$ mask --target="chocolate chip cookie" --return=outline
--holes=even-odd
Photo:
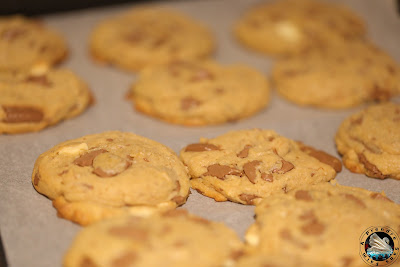
[[[261,3],[251,8],[243,14],[235,26],[234,31],[236,37],[242,44],[251,49],[263,53],[282,56],[283,55],[293,55],[300,54],[305,51],[318,49],[321,47],[333,46],[338,43],[346,43],[353,40],[362,39],[366,33],[364,22],[355,14],[343,6],[322,1],[308,0],[285,0],[269,3]]]
[[[363,173],[368,176],[383,179],[388,177],[398,179],[400,179],[400,104],[397,104],[389,102],[370,106],[344,120],[339,128],[335,138],[338,151],[343,157],[343,164],[351,171],[357,173]]]
[[[74,117],[83,112],[93,101],[92,95],[85,82],[71,71],[65,69],[49,70],[43,69],[39,72],[11,71],[0,71],[0,134],[4,133],[8,133],[12,134],[26,132],[38,131],[48,126],[56,124],[62,120]]]
[[[269,103],[269,84],[267,78],[255,69],[242,65],[228,65],[224,66],[212,61],[177,61],[144,70],[140,73],[138,78],[131,88],[128,98],[133,101],[137,110],[168,122],[186,125],[203,125],[218,124],[238,120],[249,116],[259,111]]]
[[[146,214],[155,212],[159,210],[169,210],[185,203],[189,193],[189,179],[186,168],[172,150],[159,143],[132,133],[113,131],[90,135],[64,142],[41,154],[36,161],[32,176],[32,183],[36,190],[52,200],[59,216],[83,225],[87,225],[103,218],[126,214]]]
[[[209,221],[187,213],[185,210],[179,209],[164,214],[147,217],[139,217],[127,216],[105,220],[84,228],[77,236],[71,245],[64,258],[64,267],[97,266],[135,266],[196,267],[225,266],[231,266],[236,256],[240,254],[243,245],[235,233],[223,224]]]
[[[279,94],[288,100],[299,105],[310,106],[321,108],[342,109],[357,106],[367,102],[378,101],[385,101],[400,93],[400,67],[390,56],[372,44],[364,42],[353,42],[336,48],[338,49],[323,52],[319,51],[314,51],[298,56],[289,57],[279,60],[273,68],[272,73],[272,77],[275,87]]]
[[[259,203],[264,198],[272,194],[291,191],[304,184],[315,184],[328,181],[334,178],[337,172],[341,171],[341,164],[339,160],[325,152],[319,151],[279,135],[275,132],[270,130],[253,129],[232,131],[212,139],[201,138],[199,143],[191,144],[182,149],[180,156],[184,163],[188,166],[191,177],[191,186],[203,195],[213,198],[217,201],[225,201],[229,200],[234,202],[251,205]]]
[[[107,19],[96,26],[90,38],[90,50],[94,58],[99,61],[112,64],[116,66],[127,70],[136,71],[152,65],[168,62],[172,60],[183,59],[197,59],[209,56],[214,50],[214,39],[213,35],[209,29],[193,19],[173,10],[152,6],[136,8],[112,18]]]
[[[53,65],[63,60],[67,54],[67,44],[62,36],[46,26],[38,20],[31,19],[19,16],[0,17],[0,71],[9,70],[28,70]]]
[[[267,256],[272,254],[277,258],[282,257],[296,259],[311,260],[315,263],[307,266],[356,267],[366,266],[360,255],[360,237],[370,226],[379,227],[379,231],[385,232],[388,226],[399,234],[400,228],[400,206],[388,199],[385,195],[359,188],[322,183],[317,185],[299,187],[286,194],[277,194],[264,199],[255,209],[256,221],[248,230],[245,236],[246,244],[246,251],[251,254]]]

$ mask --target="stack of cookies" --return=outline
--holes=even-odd
[[[0,134],[5,133],[13,134],[26,132],[37,131],[66,119],[76,116],[84,111],[94,100],[85,82],[71,71],[63,69],[53,69],[52,66],[62,61],[67,55],[68,51],[66,43],[62,36],[47,27],[40,21],[17,16],[0,18]]]
[[[375,259],[359,256],[361,250],[367,255],[367,246],[361,247],[358,241],[362,232],[373,225],[378,233],[390,233],[392,251],[387,260],[398,265],[400,222],[400,206],[381,193],[340,185],[334,179],[343,170],[340,159],[321,150],[283,136],[273,130],[256,128],[230,131],[213,138],[202,138],[197,142],[182,147],[179,155],[165,145],[143,136],[128,132],[112,131],[88,135],[60,143],[39,156],[33,166],[32,183],[37,192],[51,199],[58,216],[84,226],[64,256],[65,267],[122,266],[195,266],[201,267],[296,266],[360,267]],[[345,7],[314,0],[283,0],[256,6],[242,15],[234,26],[234,35],[246,48],[275,57],[276,63],[272,71],[272,84],[262,72],[244,64],[222,65],[211,58],[217,46],[213,33],[201,23],[174,10],[150,6],[136,8],[97,24],[89,38],[90,55],[95,61],[138,74],[126,97],[139,112],[169,123],[190,126],[203,126],[233,122],[252,116],[268,105],[272,86],[286,99],[299,105],[319,108],[344,109],[376,101],[383,102],[368,107],[344,120],[337,132],[335,139],[338,152],[343,156],[343,163],[350,171],[381,179],[389,178],[400,179],[400,105],[386,101],[400,93],[400,68],[389,56],[367,40],[364,22]],[[63,38],[39,22],[21,17],[0,18],[0,133],[18,133],[39,130],[82,113],[92,102],[92,96],[86,84],[72,72],[53,67],[67,55],[67,47]],[[220,202],[227,201],[255,207],[255,222],[248,228],[243,241],[228,226],[199,217],[183,209],[192,190]]]

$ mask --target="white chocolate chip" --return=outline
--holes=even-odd
[[[88,145],[85,143],[80,143],[80,144],[68,146],[63,148],[59,151],[59,154],[79,155],[83,152],[88,151]]]
[[[301,35],[297,27],[292,23],[288,21],[284,21],[276,23],[276,28],[275,28],[279,35],[280,35],[284,38],[291,41],[296,42],[301,38]]]
[[[49,65],[46,63],[42,62],[35,65],[31,68],[30,73],[33,76],[41,76],[47,73],[49,69]]]
[[[257,235],[251,234],[247,234],[245,237],[246,242],[250,245],[253,246],[257,246],[259,243],[259,237]]]

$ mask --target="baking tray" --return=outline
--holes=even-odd
[[[136,78],[135,74],[96,64],[89,57],[87,46],[89,34],[95,25],[101,20],[140,4],[122,4],[124,5],[43,16],[44,22],[61,32],[67,38],[70,49],[70,56],[62,66],[72,69],[88,83],[96,98],[96,104],[80,116],[66,121],[37,133],[0,136],[0,230],[9,266],[28,266],[32,267],[61,266],[63,255],[81,227],[69,221],[58,218],[50,200],[36,192],[31,183],[31,174],[35,160],[42,153],[60,142],[89,134],[112,130],[128,131],[153,139],[170,147],[177,152],[187,144],[197,142],[200,137],[215,137],[230,130],[256,128],[272,129],[285,136],[337,155],[334,142],[334,136],[342,120],[363,107],[337,111],[317,109],[297,106],[284,100],[274,93],[268,107],[254,116],[238,122],[209,127],[186,127],[168,124],[136,112],[130,103],[124,99],[129,86]],[[209,1],[195,1],[159,2],[158,4],[177,9],[208,25],[215,32],[218,49],[214,57],[221,63],[244,63],[250,65],[266,75],[270,72],[273,62],[271,58],[246,50],[235,41],[231,33],[232,25],[243,12],[258,1],[254,0],[211,0]],[[400,58],[400,20],[396,12],[395,1],[385,0],[343,0],[338,2],[343,2],[358,13],[367,23],[370,38],[399,62]],[[208,219],[223,222],[234,229],[242,239],[248,226],[253,222],[254,207],[227,202],[218,203],[193,191],[184,207],[193,213]],[[354,174],[345,169],[337,176],[338,182],[345,185],[357,186],[376,191],[384,191],[393,200],[400,204],[400,181],[391,179],[381,180],[370,178],[360,174]]]

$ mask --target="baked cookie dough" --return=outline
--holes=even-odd
[[[91,93],[85,82],[72,72],[66,69],[48,70],[43,69],[39,72],[11,71],[0,71],[0,134],[5,133],[13,134],[18,133],[37,131],[66,119],[76,116],[81,113],[94,101]]]
[[[100,23],[94,30],[90,38],[90,50],[94,58],[101,62],[106,62],[127,70],[136,71],[148,66],[168,62],[172,60],[183,59],[198,59],[206,57],[213,53],[215,44],[213,35],[208,28],[193,19],[175,11],[153,6],[146,6],[148,7],[135,8],[123,14],[106,20]]]
[[[368,176],[383,179],[388,177],[398,179],[400,179],[400,104],[389,102],[370,106],[357,113],[352,115],[343,121],[339,128],[335,138],[337,148],[339,152],[343,157],[343,164],[351,171],[357,173],[363,173]]]
[[[185,210],[179,209],[166,213],[145,218],[141,217],[127,216],[105,220],[84,228],[77,236],[71,245],[64,258],[64,267],[97,266],[133,266],[198,267],[231,266],[235,259],[240,253],[243,245],[235,233],[222,223],[212,222],[196,216],[188,214]]]
[[[338,5],[321,1],[309,0],[284,0],[271,3],[265,3],[259,4],[251,8],[239,19],[234,28],[235,35],[242,44],[251,49],[263,53],[277,55],[294,55],[299,54],[305,51],[318,49],[322,47],[332,46],[338,43],[344,43],[353,40],[362,39],[366,32],[364,22],[355,14],[343,6]]]
[[[366,265],[360,256],[360,237],[369,227],[380,227],[383,233],[389,227],[398,233],[400,232],[400,206],[390,200],[382,194],[359,188],[322,183],[317,185],[300,187],[285,194],[276,194],[265,199],[255,208],[256,220],[254,224],[250,226],[245,236],[247,253],[262,255],[279,255],[286,258],[298,258],[306,260],[313,260],[316,264],[308,266],[322,266],[326,265],[332,267],[362,267]]]
[[[275,87],[279,94],[288,100],[299,105],[323,108],[340,109],[353,107],[362,104],[366,102],[387,100],[400,93],[400,67],[391,57],[373,45],[365,42],[353,42],[337,48],[328,52],[314,51],[295,57],[288,57],[277,62],[272,71],[272,77]]]
[[[266,255],[267,254],[261,254],[248,255],[244,255],[240,257],[235,266],[236,267],[310,267],[314,266],[323,267],[330,267],[327,265],[317,264],[310,259],[306,259],[284,256],[286,255],[278,254],[274,255],[270,254]]]
[[[38,20],[31,19],[20,16],[9,16],[7,17],[0,17],[0,71],[9,70],[27,70],[34,69],[38,67],[49,66],[53,65],[63,60],[67,54],[67,46],[63,37],[47,27]]]
[[[244,65],[230,65],[224,66],[212,61],[195,62],[191,61],[175,61],[167,64],[145,69],[140,73],[138,78],[131,88],[128,97],[134,104],[137,110],[168,122],[191,126],[217,124],[234,121],[247,117],[259,111],[269,103],[269,84],[267,79],[264,75],[253,69]]]
[[[341,169],[340,161],[324,152],[316,150],[281,136],[271,130],[251,129],[253,130],[244,130],[232,131],[212,139],[201,138],[199,143],[191,144],[181,150],[180,156],[184,163],[188,166],[191,177],[191,187],[206,196],[213,198],[217,201],[231,201],[244,204],[253,205],[258,203],[264,198],[275,193],[285,193],[293,190],[302,185],[308,185],[326,182],[334,178]]]
[[[35,164],[32,176],[32,182],[36,190],[52,200],[59,216],[82,225],[87,225],[104,218],[128,214],[147,214],[162,210],[172,209],[186,202],[189,192],[189,178],[185,167],[173,151],[160,143],[151,140],[131,133],[112,131],[98,134],[89,135],[62,143],[40,155]]]

